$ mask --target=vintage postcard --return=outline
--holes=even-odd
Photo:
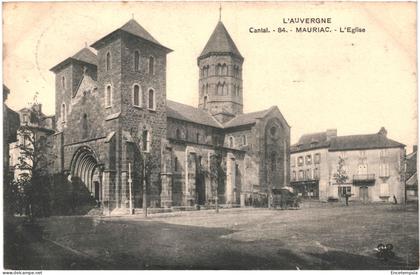
[[[394,274],[417,274],[419,262],[418,182],[417,175],[417,101],[416,2],[125,2],[7,2],[2,4],[3,12],[3,271],[5,275],[21,270],[379,270]]]

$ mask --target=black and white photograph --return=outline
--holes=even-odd
[[[2,2],[3,102],[3,220],[2,270],[5,275],[27,270],[34,273],[87,270],[297,270],[374,271],[384,274],[417,274],[419,267],[419,239],[417,153],[418,135],[417,2],[313,2],[204,1],[24,2]]]

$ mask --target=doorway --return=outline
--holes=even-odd
[[[361,186],[359,189],[359,196],[360,200],[364,202],[368,202],[369,197],[368,196],[368,187],[366,186]]]

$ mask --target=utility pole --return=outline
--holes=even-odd
[[[143,213],[145,218],[147,218],[147,194],[146,177],[146,155],[144,152],[143,157]]]
[[[129,207],[130,215],[134,214],[133,213],[132,196],[132,186],[131,169],[131,163],[128,163],[128,176],[129,192]]]

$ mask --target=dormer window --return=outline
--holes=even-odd
[[[154,68],[155,65],[154,64],[155,60],[153,56],[151,56],[149,57],[148,70],[149,74],[152,75],[155,73]]]
[[[106,71],[109,71],[111,68],[111,53],[109,52],[107,52],[106,57]]]

